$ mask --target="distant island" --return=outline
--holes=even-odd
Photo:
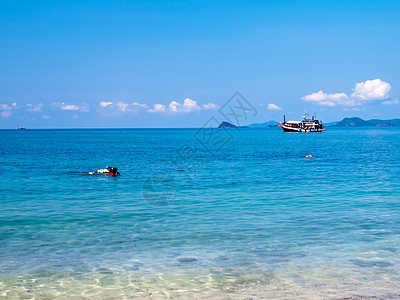
[[[353,117],[347,118],[347,117],[342,120],[337,122],[325,123],[324,126],[329,127],[391,127],[400,126],[400,119],[392,119],[386,120],[376,119],[364,120],[358,117]],[[217,128],[272,128],[279,127],[280,123],[276,121],[270,121],[262,123],[254,123],[249,125],[241,126],[237,126],[226,121],[223,121]]]
[[[328,127],[389,127],[400,126],[400,119],[396,119],[384,120],[378,119],[364,120],[358,117],[352,117],[350,118],[344,118],[342,121],[325,124]]]
[[[238,128],[238,126],[237,126],[225,121],[224,121],[220,124],[219,124],[218,128]]]

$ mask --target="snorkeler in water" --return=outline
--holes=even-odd
[[[94,175],[95,173],[99,174],[103,174],[113,176],[118,176],[121,174],[118,172],[118,168],[112,167],[108,167],[107,165],[106,169],[98,169],[97,172],[91,171],[87,173],[90,175]]]
[[[109,173],[105,174],[107,175],[114,176],[119,176],[120,174],[118,171],[118,169],[114,167],[109,167],[108,170],[109,168]]]

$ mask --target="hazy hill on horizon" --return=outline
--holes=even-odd
[[[324,126],[329,127],[391,127],[400,126],[400,119],[396,118],[396,119],[383,120],[379,119],[375,119],[365,120],[359,117],[347,117],[339,121],[335,122],[325,123]],[[242,126],[237,126],[230,123],[224,120],[217,128],[265,128],[278,127],[280,123],[276,121],[272,120],[262,123],[253,123],[248,125]]]
[[[347,117],[340,121],[331,123],[325,126],[332,127],[387,127],[400,126],[400,119],[394,119],[384,120],[378,119],[364,120],[358,117]]]

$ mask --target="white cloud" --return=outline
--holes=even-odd
[[[323,106],[334,106],[339,105],[350,106],[354,106],[356,101],[349,99],[349,97],[344,93],[327,94],[320,90],[320,91],[305,96],[301,98],[303,101],[310,102],[315,102],[320,105]]]
[[[319,105],[324,106],[335,106],[340,105],[350,107],[361,105],[365,102],[369,101],[378,100],[385,100],[390,98],[390,94],[391,86],[389,83],[385,82],[380,79],[376,79],[372,80],[368,80],[364,82],[356,83],[354,91],[350,96],[345,93],[338,93],[330,94],[320,91],[307,95],[300,99],[307,102],[313,102]]]
[[[43,115],[42,118],[43,119],[50,119],[51,117],[47,115]]]
[[[146,104],[141,104],[137,102],[133,102],[132,105],[133,106],[139,107],[142,108],[148,108],[148,105]]]
[[[99,103],[100,107],[114,109],[121,112],[136,112],[142,109],[148,108],[148,105],[145,104],[141,104],[137,102],[127,103],[121,101],[114,103],[110,101],[103,101]]]
[[[98,104],[102,107],[106,107],[109,106],[113,104],[113,102],[101,101],[103,102],[101,102]]]
[[[171,102],[169,105],[169,110],[173,112],[182,112],[186,113],[198,110],[201,110],[201,108],[197,103],[197,101],[192,100],[188,98],[186,98],[183,102],[183,104],[181,104],[175,101],[171,101]]]
[[[45,105],[41,103],[37,104],[29,104],[25,105],[29,108],[27,108],[27,111],[32,112],[40,112],[42,108]]]
[[[385,82],[380,79],[376,79],[372,80],[368,80],[360,83],[356,83],[353,94],[352,93],[351,97],[356,99],[369,101],[372,100],[384,100],[390,97],[391,86],[389,83]]]
[[[72,104],[68,104],[64,102],[54,102],[50,104],[51,107],[60,109],[64,111],[75,111],[88,112],[90,111],[90,107],[89,104],[85,103],[82,103],[78,105]]]
[[[153,113],[160,112],[164,112],[166,111],[166,107],[164,105],[160,104],[155,104],[154,103],[153,108],[148,109],[147,112]]]
[[[282,108],[275,104],[271,103],[269,103],[267,107],[268,110],[274,110],[274,111],[278,110],[282,110]]]
[[[13,113],[11,111],[7,110],[2,112],[1,111],[1,116],[6,118],[10,117]]]
[[[19,107],[18,108],[16,103],[12,103],[12,105],[10,106],[7,104],[0,104],[0,110],[7,110],[18,109]]]
[[[382,104],[387,105],[391,105],[400,104],[400,102],[398,98],[396,98],[382,102]]]
[[[77,119],[78,117],[77,113],[76,115],[75,113],[72,117],[73,119]]]
[[[13,113],[11,110],[19,109],[19,108],[16,103],[12,103],[10,107],[8,104],[0,104],[0,110],[3,110],[3,112],[1,112],[1,116],[7,118],[14,114]]]
[[[125,112],[129,106],[129,104],[127,103],[122,102],[118,102],[116,103],[115,104],[115,105],[117,109],[118,110],[120,111]]]
[[[366,109],[364,108],[362,109],[354,107],[352,108],[347,108],[347,107],[342,110],[347,111],[362,111]]]
[[[180,106],[182,106],[182,105],[175,101],[171,101],[171,103],[169,105],[169,109],[172,111],[177,112]]]
[[[147,112],[154,113],[161,112],[184,113],[189,113],[194,111],[207,110],[215,110],[219,108],[216,104],[212,103],[205,104],[201,106],[195,101],[187,98],[181,103],[175,101],[171,101],[168,105],[160,104],[154,104],[151,108],[146,104],[136,102],[128,103],[120,101],[119,102],[103,101],[99,102],[99,106],[103,109],[112,109],[116,111],[123,112],[135,112],[147,109]]]
[[[90,112],[90,108],[89,104],[85,103],[84,103],[80,105],[79,106],[79,111],[82,112]]]
[[[215,104],[210,102],[210,103],[202,105],[203,108],[207,110],[217,110],[218,108],[219,107]]]
[[[61,106],[61,110],[72,111],[74,111],[79,110],[79,106],[75,105],[71,105],[63,104]]]

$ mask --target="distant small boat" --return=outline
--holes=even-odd
[[[312,119],[306,118],[310,116],[307,114],[304,116],[302,121],[286,121],[286,117],[284,115],[284,120],[285,121],[280,124],[284,132],[321,132],[326,130],[323,126],[321,121],[317,120],[313,115]]]
[[[27,128],[23,127],[18,127],[19,130],[25,130]]]

